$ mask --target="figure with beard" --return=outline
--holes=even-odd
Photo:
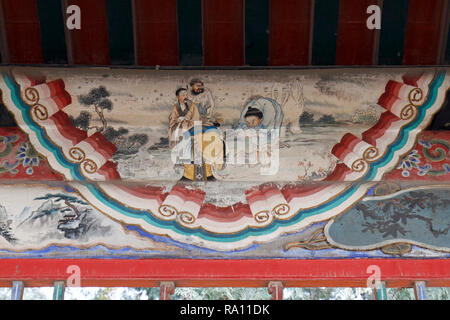
[[[183,174],[182,181],[211,181],[215,180],[213,173],[213,166],[219,170],[222,168],[222,163],[218,160],[223,160],[223,146],[217,127],[202,123],[197,133],[194,127],[196,120],[200,122],[201,117],[196,104],[187,99],[187,88],[179,88],[176,92],[177,100],[176,104],[172,107],[172,111],[169,117],[169,136],[170,146],[174,156],[184,155],[180,158],[177,158],[176,165],[183,165]],[[201,161],[195,164],[196,153]]]
[[[201,79],[195,78],[190,81],[190,85],[191,89],[188,94],[188,98],[194,102],[197,106],[201,117],[203,121],[212,120],[215,105],[213,96],[209,89],[205,89],[203,81]]]

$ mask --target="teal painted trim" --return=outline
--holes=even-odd
[[[216,234],[200,229],[190,229],[183,227],[174,221],[164,221],[157,218],[147,211],[131,209],[110,198],[93,184],[85,185],[96,198],[107,206],[126,216],[140,219],[158,228],[170,230],[182,235],[191,236],[196,236],[202,239],[217,242],[233,242],[241,240],[251,236],[262,236],[276,231],[279,227],[288,226],[301,222],[307,217],[319,214],[331,209],[339,205],[350,197],[358,190],[359,186],[353,186],[348,189],[338,197],[316,208],[307,210],[300,212],[289,220],[277,220],[268,226],[263,228],[248,228],[240,232],[233,234]],[[22,112],[22,116],[26,124],[35,132],[38,139],[45,148],[53,153],[58,162],[63,166],[69,169],[75,180],[82,181],[86,181],[79,170],[77,165],[69,162],[65,159],[59,147],[54,145],[46,138],[44,130],[31,119],[29,112],[29,108],[21,99],[19,89],[10,75],[4,73],[3,78],[6,84],[11,91],[11,96],[16,107]],[[408,140],[408,135],[410,131],[416,128],[423,120],[427,111],[436,101],[438,89],[443,83],[445,72],[439,72],[431,84],[427,101],[419,108],[417,118],[402,129],[398,138],[392,145],[384,157],[377,162],[372,163],[368,173],[362,180],[365,181],[372,179],[376,174],[379,168],[381,168],[392,159],[394,153],[402,148]]]
[[[425,117],[427,111],[435,102],[437,98],[437,90],[442,84],[444,80],[446,72],[442,71],[437,73],[436,77],[430,85],[428,98],[423,105],[418,108],[418,113],[414,121],[405,126],[400,132],[396,140],[390,147],[390,151],[382,158],[371,164],[369,171],[363,179],[367,181],[373,180],[376,174],[375,169],[382,167],[392,160],[395,151],[400,150],[406,143],[409,137],[409,133],[418,127]]]
[[[381,281],[375,290],[376,290],[377,300],[387,300],[387,291],[386,286],[384,281]]]
[[[37,0],[37,4],[39,21],[41,38],[43,57],[45,63],[52,64],[68,64],[65,34],[65,25],[62,8],[60,0]]]
[[[64,300],[64,297],[65,285],[64,281],[56,281],[55,283],[54,281],[53,299],[54,300]]]

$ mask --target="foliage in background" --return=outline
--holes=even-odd
[[[171,296],[173,300],[267,300],[271,298],[267,291],[267,288],[175,288],[175,294]],[[159,300],[159,288],[66,288],[65,300]],[[365,288],[285,288],[283,292],[284,299],[289,300],[369,300],[373,299],[373,294],[371,289]],[[24,294],[24,300],[47,300],[52,299],[52,292],[53,288],[26,288]],[[413,288],[387,288],[387,300],[415,300]],[[426,288],[427,300],[450,300],[450,288],[441,288]],[[0,300],[10,300],[11,288],[0,288]]]

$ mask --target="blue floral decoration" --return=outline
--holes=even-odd
[[[446,173],[450,173],[450,164],[446,163],[443,165],[444,170],[445,168]]]
[[[431,146],[430,142],[422,140],[421,141],[419,138],[418,143],[426,148],[431,148]]]
[[[39,156],[29,143],[23,143],[18,149],[18,151],[16,157],[26,169],[26,174],[31,175],[33,174],[33,166],[38,166],[39,164]]]
[[[418,168],[419,166],[420,160],[420,156],[417,151],[418,150],[412,150],[408,155],[403,158],[398,167],[398,169],[402,169],[402,175],[405,177],[409,177],[410,173],[408,172],[414,168]]]

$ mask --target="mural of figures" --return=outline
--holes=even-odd
[[[122,70],[6,67],[1,69],[0,148],[0,248],[5,256],[30,255],[45,249],[62,256],[71,256],[61,248],[69,247],[88,255],[199,257],[348,257],[359,256],[382,257],[398,254],[409,256],[447,255],[450,247],[448,236],[449,223],[446,219],[450,173],[450,136],[446,130],[449,80],[446,69],[413,69],[251,70]]]

